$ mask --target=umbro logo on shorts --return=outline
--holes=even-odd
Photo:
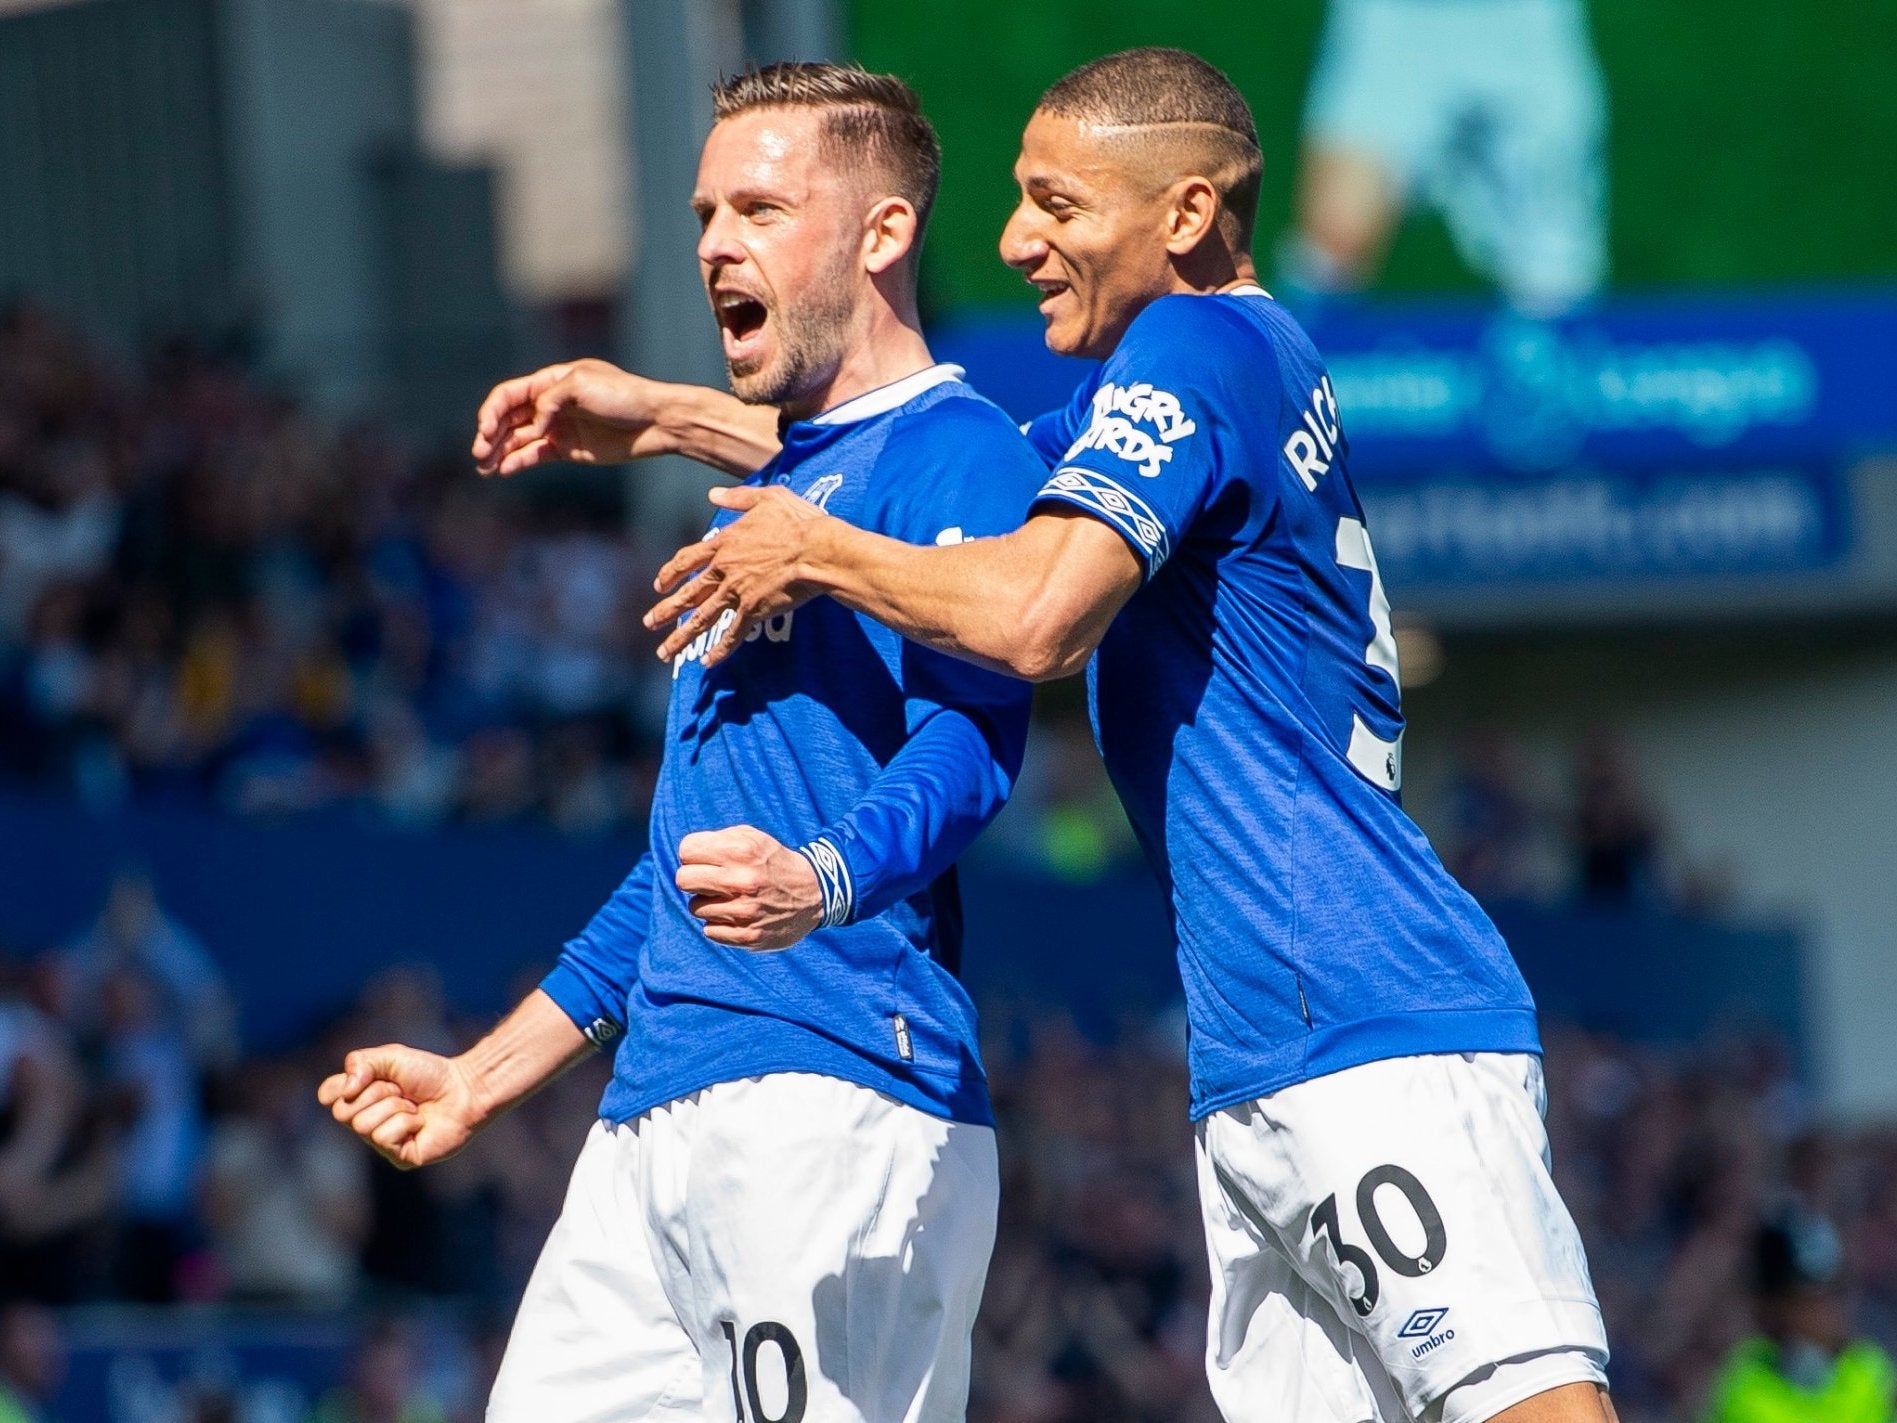
[[[1449,1312],[1448,1308],[1430,1308],[1415,1311],[1398,1331],[1398,1338],[1425,1338],[1433,1334]]]

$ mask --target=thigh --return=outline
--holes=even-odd
[[[1512,62],[1486,67],[1461,98],[1469,140],[1445,156],[1436,193],[1458,241],[1477,263],[1496,277],[1516,300],[1534,309],[1557,311],[1594,292],[1605,273],[1605,186],[1602,168],[1604,97],[1581,15],[1574,6],[1523,3],[1514,19],[1496,27]]]
[[[1443,54],[1438,35],[1440,6],[1409,0],[1331,0],[1306,101],[1301,139],[1306,149],[1352,152],[1376,159],[1398,192],[1406,193],[1426,176],[1426,166],[1440,145],[1455,89],[1455,56]]]
[[[754,1423],[798,1423],[799,1419],[921,1423],[961,1419],[966,1406],[969,1341],[993,1242],[998,1188],[993,1130],[939,1119],[855,1084],[809,1074],[785,1073],[720,1085],[701,1094],[691,1173],[690,1259],[694,1296],[692,1327],[704,1357],[705,1416]]]
[[[639,1181],[640,1153],[650,1147],[631,1127],[597,1124],[580,1154],[563,1207],[526,1288],[488,1406],[489,1423],[542,1423],[555,1416],[563,1423],[632,1423],[636,1420],[696,1420],[700,1414],[701,1366],[696,1348],[674,1312],[653,1250]]]
[[[1291,1267],[1367,1345],[1411,1417],[1428,1417],[1455,1388],[1510,1362],[1572,1351],[1604,1364],[1607,1346],[1578,1234],[1553,1185],[1542,1121],[1540,1060],[1522,1055],[1476,1054],[1391,1059],[1313,1080],[1207,1119],[1204,1135],[1219,1187],[1267,1226]]]
[[[1196,1150],[1201,1205],[1210,1265],[1211,1295],[1206,1364],[1209,1387],[1226,1423],[1403,1423],[1403,1416],[1365,1340],[1344,1320],[1327,1296],[1299,1275],[1275,1228],[1208,1148],[1206,1124],[1201,1123]]]

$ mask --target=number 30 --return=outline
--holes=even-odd
[[[1356,1196],[1358,1215],[1370,1244],[1386,1267],[1408,1278],[1419,1278],[1439,1266],[1446,1252],[1446,1233],[1442,1216],[1426,1189],[1414,1175],[1398,1165],[1386,1164],[1369,1170],[1358,1184]],[[1368,1317],[1379,1301],[1380,1287],[1376,1265],[1368,1251],[1344,1241],[1339,1223],[1337,1198],[1334,1192],[1313,1210],[1310,1234],[1326,1236],[1337,1263],[1354,1267],[1363,1281],[1359,1293],[1346,1293],[1359,1317]],[[1396,1245],[1378,1211],[1375,1192],[1382,1186],[1392,1186],[1404,1196],[1425,1232],[1422,1253],[1408,1256]]]

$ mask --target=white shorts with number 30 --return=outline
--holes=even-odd
[[[615,1423],[735,1420],[742,1423],[961,1423],[967,1402],[970,1336],[994,1239],[998,1188],[994,1131],[939,1119],[856,1084],[814,1074],[782,1073],[715,1085],[619,1125],[597,1124],[578,1159],[562,1211],[527,1287],[490,1401],[488,1423]]]
[[[1540,1059],[1526,1054],[1469,1054],[1398,1058],[1340,1071],[1210,1115],[1198,1125],[1199,1177],[1213,1285],[1207,1364],[1212,1390],[1227,1423],[1476,1423],[1522,1400],[1566,1383],[1605,1383],[1607,1344],[1578,1233],[1551,1180]]]

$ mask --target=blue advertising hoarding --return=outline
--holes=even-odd
[[[1840,565],[1852,549],[1850,502],[1842,471],[1865,454],[1897,449],[1897,291],[1813,296],[1622,299],[1560,321],[1536,321],[1476,304],[1336,305],[1309,322],[1333,379],[1357,483],[1369,511],[1383,572],[1393,583],[1478,585],[1810,574]],[[954,324],[933,335],[938,357],[964,364],[975,383],[1024,420],[1062,401],[1084,369],[1045,352],[1037,317]]]

